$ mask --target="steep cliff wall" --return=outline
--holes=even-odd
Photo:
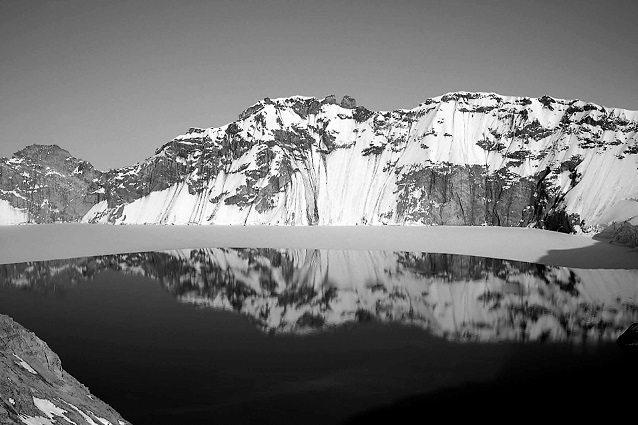
[[[84,200],[81,207],[58,219],[121,224],[159,223],[320,225],[341,224],[417,224],[534,226],[567,232],[604,224],[605,211],[621,202],[638,202],[638,113],[572,100],[500,96],[496,94],[457,92],[430,99],[413,109],[387,112],[371,112],[346,96],[339,105],[333,95],[322,99],[298,96],[278,99],[264,99],[240,114],[238,120],[219,128],[193,129],[160,147],[153,156],[137,164],[88,177],[77,198]],[[7,195],[11,187],[5,184],[2,199],[8,199],[13,207],[26,208],[34,221],[48,221],[27,204]],[[5,168],[15,162],[4,160]]]
[[[143,191],[133,177],[118,187],[136,186],[135,193],[149,193],[136,199],[113,193],[111,203],[103,203],[85,216],[85,221],[125,223],[311,224],[447,224],[519,226],[533,223],[545,228],[568,231],[579,225],[597,225],[606,208],[622,200],[638,199],[638,175],[637,114],[576,101],[568,102],[547,97],[538,99],[518,98],[478,93],[455,93],[428,100],[414,109],[374,113],[362,107],[345,108],[326,99],[297,97],[262,101],[242,114],[239,120],[221,128],[193,129],[160,148],[154,156],[123,175],[132,176],[147,175]]]

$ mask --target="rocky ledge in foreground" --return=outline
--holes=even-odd
[[[0,424],[48,424],[73,423],[79,425],[129,425],[113,408],[91,394],[89,390],[72,376],[62,369],[60,359],[48,346],[45,342],[7,316],[0,314]]]

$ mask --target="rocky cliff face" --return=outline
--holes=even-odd
[[[87,172],[77,185],[82,203],[55,215],[41,213],[42,201],[27,202],[33,190],[15,188],[29,187],[16,158],[1,161],[4,176],[0,196],[14,208],[20,208],[32,221],[81,220],[92,223],[261,224],[414,224],[535,226],[567,232],[602,224],[618,202],[636,203],[638,196],[638,113],[572,100],[499,96],[492,93],[457,92],[430,99],[415,108],[388,112],[372,112],[347,95],[339,104],[333,95],[322,99],[298,96],[278,99],[264,99],[241,113],[236,121],[220,128],[192,129],[162,146],[148,159],[134,165],[105,173]]]
[[[31,145],[14,154],[12,158],[0,158],[0,210],[0,223],[11,224],[18,222],[50,223],[55,222],[76,221],[81,217],[95,204],[101,200],[100,195],[102,185],[98,183],[102,173],[94,168],[90,163],[73,157],[69,152],[56,145]]]
[[[39,338],[5,315],[0,315],[0,391],[0,424],[48,424],[61,423],[61,418],[67,423],[94,425],[124,425],[129,423],[109,406],[91,394],[89,390],[62,369],[59,357]]]
[[[366,321],[392,322],[419,326],[431,333],[455,341],[549,341],[556,342],[613,341],[630,325],[638,321],[637,287],[638,270],[584,270],[470,256],[405,252],[280,249],[199,249],[114,255],[18,264],[0,265],[0,282],[41,293],[67,291],[103,270],[143,275],[155,279],[180,301],[205,307],[229,310],[246,315],[260,328],[267,332],[284,333],[306,333]]]

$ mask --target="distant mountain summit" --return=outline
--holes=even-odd
[[[103,188],[100,184],[102,173],[94,168],[90,163],[73,157],[69,152],[56,145],[39,145],[33,144],[15,153],[11,159],[0,158],[0,224],[11,224],[25,222],[41,223],[54,222],[77,221],[100,199],[94,192]]]
[[[623,220],[638,204],[638,113],[574,100],[503,96],[493,93],[454,92],[427,100],[415,108],[375,112],[361,106],[351,96],[318,98],[301,96],[262,100],[240,113],[237,120],[219,128],[192,128],[161,146],[151,157],[134,165],[102,172],[58,147],[33,145],[9,158],[0,158],[0,219],[1,223],[74,221],[121,224],[247,224],[304,225],[405,224],[532,226],[567,232],[594,227],[615,220]]]

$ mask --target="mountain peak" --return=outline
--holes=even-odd
[[[303,114],[316,113],[322,105],[338,105],[343,108],[348,109],[355,109],[357,106],[356,100],[352,97],[348,95],[344,95],[340,103],[337,103],[335,94],[330,94],[322,99],[313,96],[295,95],[286,97],[274,98],[267,97],[259,101],[241,112],[238,116],[239,121],[244,120],[262,110],[268,105],[275,105],[279,108],[293,108],[294,110]]]
[[[344,95],[344,96],[341,101],[340,106],[347,109],[353,109],[357,107],[356,101],[354,98],[348,95]]]
[[[72,155],[66,150],[62,148],[56,144],[47,145],[39,144],[33,144],[27,146],[21,150],[14,153],[14,156],[19,157],[26,157],[31,158],[37,157],[39,158],[56,156],[54,157],[71,157]]]

